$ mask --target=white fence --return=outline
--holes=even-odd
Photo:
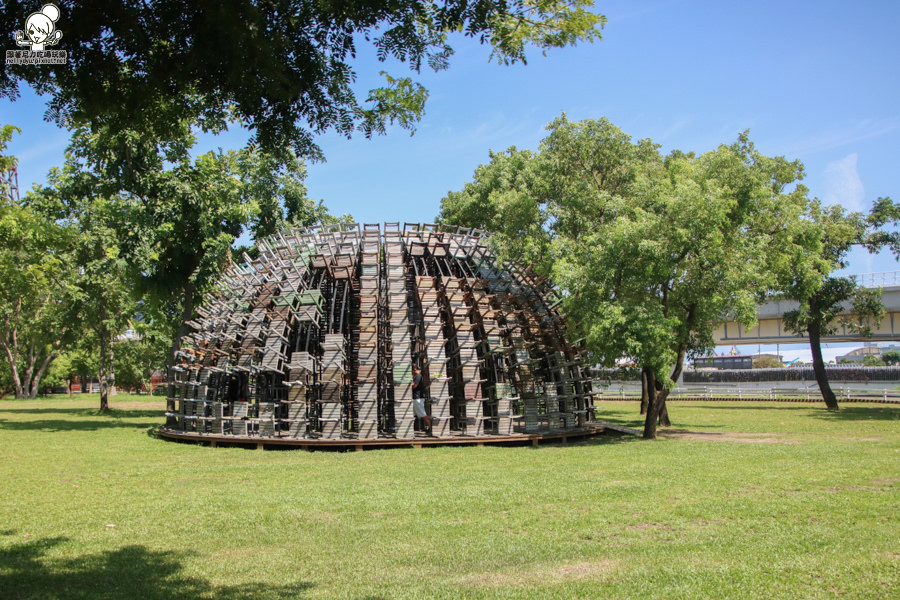
[[[750,383],[736,384],[732,383],[690,384],[679,386],[670,393],[669,400],[680,400],[695,399],[744,401],[759,400],[808,402],[822,402],[822,396],[816,383],[800,382],[793,386],[788,382],[779,382],[778,386],[762,383]],[[893,402],[900,403],[900,390],[895,382],[876,382],[874,383],[845,383],[831,386],[839,401],[850,402]],[[606,400],[639,400],[641,396],[641,386],[639,382],[594,382],[593,389],[600,392],[595,397],[595,402]]]

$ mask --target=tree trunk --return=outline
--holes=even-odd
[[[816,379],[821,393],[826,405],[829,410],[839,410],[838,402],[836,397],[830,386],[827,376],[826,369],[821,350],[821,342],[820,329],[818,324],[813,323],[808,326],[807,331],[809,335],[810,345],[813,361],[813,366]]]
[[[670,377],[673,384],[677,384],[683,371],[684,361],[687,350],[687,343],[683,342],[679,347],[674,367]],[[666,390],[661,403],[658,409],[658,426],[667,427],[671,426],[671,422],[669,418],[667,407],[667,399],[669,391]]]
[[[98,378],[99,382],[100,396],[100,411],[105,412],[109,410],[109,398],[107,382],[106,382],[102,366]]]
[[[39,389],[39,384],[46,370],[55,358],[57,354],[57,350],[53,349],[48,354],[42,362],[32,381],[32,386],[31,397],[33,398],[37,397]]]
[[[105,328],[100,331],[98,336],[100,343],[100,355],[98,379],[100,386],[100,411],[104,412],[109,410],[109,391],[107,378],[108,374],[108,351],[107,346],[109,342],[109,335]]]
[[[33,339],[28,352],[28,365],[23,378],[21,382],[23,390],[24,397],[30,398],[34,398],[35,396],[32,384],[34,380],[33,376],[35,364],[34,343]]]
[[[658,416],[658,425],[662,427],[668,427],[672,425],[669,419],[667,407],[667,400],[668,391],[666,394],[666,399],[664,399],[659,409]]]
[[[656,433],[659,410],[659,401],[660,393],[656,391],[656,374],[651,368],[646,371],[647,377],[647,383],[649,392],[648,397],[648,406],[645,421],[643,435],[643,439],[656,439]]]
[[[648,382],[648,367],[642,367],[641,374],[642,393],[641,397],[640,412],[641,415],[646,415],[648,408],[650,399],[651,389]]]
[[[28,350],[28,366],[26,370],[24,380],[22,381],[23,393],[27,394],[27,397],[31,399],[36,398],[37,394],[37,391],[35,371],[37,355],[35,350],[36,342],[34,338],[32,338]]]
[[[108,339],[108,376],[107,374],[109,393],[110,396],[115,396],[117,392],[115,381],[114,350],[115,352],[114,340],[111,334]]]
[[[15,398],[20,399],[24,398],[24,391],[18,369],[19,346],[18,341],[18,321],[21,309],[22,299],[19,297],[13,315],[7,315],[4,325],[3,340],[2,345],[6,353],[10,366],[15,392]]]
[[[14,388],[15,398],[19,399],[23,398],[23,389],[17,366],[17,354],[15,346],[11,347],[4,343],[3,347],[7,355],[7,359],[10,365]],[[15,341],[15,336],[13,333],[13,338]]]
[[[671,426],[666,405],[669,390],[658,382],[655,373],[652,369],[646,369],[641,372],[647,375],[647,387],[650,392],[648,396],[650,400],[646,414],[643,439],[656,439],[657,425],[665,427]],[[687,350],[687,343],[682,343],[679,347],[674,367],[670,377],[673,383],[677,382],[681,375]]]
[[[187,331],[187,327],[186,322],[193,318],[193,285],[189,280],[184,289],[184,302],[181,322],[172,341],[169,353],[167,366],[171,367],[176,365],[176,354],[180,349],[181,343],[181,339]]]
[[[670,426],[666,404],[669,390],[657,384],[655,392],[652,396],[652,400],[648,408],[643,434],[643,439],[657,439],[657,426]],[[654,377],[654,383],[656,383],[656,378]]]

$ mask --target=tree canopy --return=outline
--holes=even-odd
[[[0,190],[0,303],[0,348],[3,360],[10,368],[11,382],[17,398],[36,396],[42,375],[72,334],[71,311],[73,293],[74,263],[71,251],[72,234],[70,230],[41,215],[34,213],[4,190]],[[0,170],[15,166],[15,158],[2,153],[16,129],[6,125],[0,131]]]
[[[900,351],[894,350],[889,350],[881,354],[881,358],[885,363],[885,364],[893,366],[900,365]]]
[[[75,129],[64,167],[50,171],[48,187],[28,195],[28,201],[37,211],[78,228],[90,242],[82,242],[84,274],[97,274],[97,281],[118,282],[126,280],[136,299],[144,301],[144,313],[170,323],[173,356],[187,320],[192,320],[194,306],[232,260],[232,245],[243,233],[254,239],[282,230],[287,222],[305,225],[328,217],[327,209],[306,197],[304,165],[287,150],[280,161],[255,146],[228,152],[210,152],[194,158],[189,154],[195,139],[186,128],[181,137],[166,144],[156,144],[130,130],[113,131],[105,127],[95,131],[82,127]],[[100,345],[112,348],[110,340]]]
[[[292,147],[299,156],[322,157],[312,137],[331,129],[349,137],[356,131],[371,137],[393,124],[412,129],[423,113],[428,90],[411,78],[383,72],[384,85],[358,98],[354,62],[361,47],[372,47],[382,63],[402,62],[416,74],[426,65],[436,71],[447,68],[453,54],[452,35],[470,36],[493,48],[491,57],[502,64],[525,62],[528,46],[543,50],[598,39],[606,18],[591,11],[593,0],[406,0],[388,3],[376,0],[225,0],[217,3],[198,0],[157,0],[149,3],[120,0],[62,0],[60,28],[65,33],[58,47],[69,52],[67,65],[0,65],[0,96],[16,98],[20,80],[42,94],[50,94],[49,118],[144,132],[157,139],[177,139],[185,121],[215,132],[236,121],[249,128],[257,142],[270,152]],[[0,7],[0,29],[10,32],[20,29],[34,6],[20,0],[11,0]]]
[[[514,150],[492,155],[492,162],[477,169],[474,182],[443,200],[440,221],[498,231],[496,243],[511,257],[533,262],[562,288],[568,313],[581,327],[593,359],[607,367],[624,358],[639,365],[655,390],[647,414],[645,437],[655,437],[657,419],[667,421],[665,401],[669,388],[680,376],[685,355],[713,346],[712,329],[727,313],[745,324],[755,321],[755,300],[773,282],[770,260],[774,250],[785,251],[793,241],[781,224],[795,220],[805,207],[805,191],[793,184],[803,175],[800,163],[759,154],[745,133],[736,142],[700,156],[675,151],[664,157],[650,139],[636,142],[605,119],[570,122],[564,115],[548,126],[549,132],[536,154]]]

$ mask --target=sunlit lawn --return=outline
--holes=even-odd
[[[669,407],[678,435],[653,442],[608,436],[569,446],[421,448],[350,452],[263,451],[181,444],[155,439],[147,431],[163,422],[161,400],[122,395],[112,398],[113,414],[97,414],[97,396],[0,402],[0,598],[106,599],[221,598],[881,598],[900,597],[900,406],[853,404],[832,415],[818,405],[676,402]],[[601,404],[601,419],[639,427],[635,403]]]

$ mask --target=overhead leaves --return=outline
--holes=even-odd
[[[357,131],[367,136],[382,133],[390,123],[413,130],[424,112],[425,88],[408,78],[396,77],[383,88],[371,90],[364,101],[357,99],[355,60],[362,45],[371,45],[382,62],[398,60],[418,74],[424,64],[437,71],[447,68],[454,52],[448,41],[459,33],[492,46],[492,57],[502,64],[525,62],[528,46],[543,50],[598,39],[606,18],[591,11],[593,0],[402,0],[388,3],[374,0],[225,0],[216,2],[175,0],[132,2],[124,0],[69,0],[58,2],[62,13],[59,28],[65,32],[59,47],[69,52],[67,65],[0,65],[0,95],[16,98],[20,80],[32,86],[38,93],[50,95],[47,116],[59,122],[141,131],[159,140],[180,139],[182,123],[195,124],[208,131],[220,131],[235,121],[250,128],[255,142],[272,154],[292,148],[299,157],[323,158],[313,136],[331,130],[348,137]],[[35,7],[29,3],[13,0],[0,7],[0,31],[15,32]]]

